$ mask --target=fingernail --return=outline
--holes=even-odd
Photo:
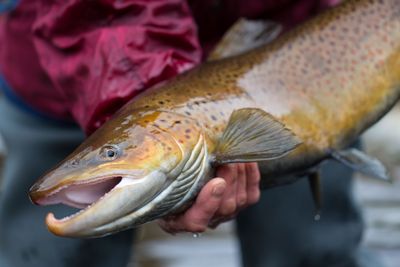
[[[212,192],[213,196],[217,197],[221,197],[223,194],[225,190],[225,185],[224,183],[220,183],[214,187]]]

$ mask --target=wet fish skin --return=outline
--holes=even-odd
[[[136,226],[159,217],[178,211],[195,196],[205,182],[212,176],[214,155],[232,113],[240,109],[253,108],[265,111],[290,130],[302,143],[294,150],[281,158],[260,162],[264,186],[270,187],[295,181],[298,177],[289,174],[305,172],[330,156],[332,151],[346,148],[365,130],[385,114],[400,97],[400,0],[350,0],[304,24],[269,44],[240,55],[206,63],[162,85],[145,92],[123,107],[114,117],[89,138],[68,158],[57,168],[38,182],[31,190],[31,198],[37,203],[73,184],[89,184],[111,170],[110,176],[127,177],[126,184],[149,180],[156,189],[143,186],[131,191],[146,200],[139,205],[117,197],[126,189],[123,185],[111,190],[105,197],[84,211],[65,220],[56,220],[51,214],[47,219],[47,225],[52,232],[62,236],[83,237],[101,236]],[[112,146],[122,151],[116,159],[105,161],[101,159],[102,151],[106,146]],[[121,204],[127,209],[116,214]]]

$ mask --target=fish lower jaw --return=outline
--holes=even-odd
[[[41,205],[62,204],[66,205],[71,207],[80,209],[75,213],[59,219],[55,218],[54,213],[49,213],[46,218],[46,223],[50,230],[51,226],[55,225],[56,223],[65,222],[82,213],[90,208],[91,206],[100,201],[104,198],[114,189],[119,186],[123,183],[127,183],[126,181],[127,179],[132,180],[128,178],[124,178],[121,176],[115,176],[102,182],[93,184],[88,184],[74,185],[64,188],[58,192],[49,196],[49,197],[38,200],[37,204]]]
[[[56,235],[64,237],[83,238],[91,238],[104,236],[120,230],[114,226],[115,222],[125,218],[129,214],[144,207],[156,197],[162,188],[160,188],[166,181],[166,175],[161,172],[155,171],[146,176],[141,179],[137,179],[128,175],[122,178],[115,186],[96,201],[74,214],[60,219],[56,218],[53,213],[49,213],[46,218],[46,224],[49,231]],[[122,228],[126,228],[125,224]]]

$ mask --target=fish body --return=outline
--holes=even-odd
[[[202,186],[213,174],[215,166],[222,163],[258,161],[263,175],[263,186],[268,187],[289,183],[300,178],[294,174],[303,174],[325,159],[335,155],[336,159],[344,155],[332,154],[347,147],[366,129],[384,115],[400,97],[400,0],[350,0],[326,12],[267,44],[240,55],[208,62],[136,97],[83,143],[74,153],[32,187],[30,193],[31,199],[38,204],[62,203],[84,208],[81,212],[60,220],[50,214],[46,221],[50,231],[61,236],[84,237],[96,237],[120,231],[181,210],[194,198]],[[269,142],[263,139],[268,134]]]

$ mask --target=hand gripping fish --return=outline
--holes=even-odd
[[[354,169],[382,179],[387,179],[385,168],[376,160],[355,149],[346,149],[366,129],[378,120],[395,104],[400,95],[400,0],[349,0],[271,41],[277,32],[271,28],[254,37],[252,43],[241,39],[240,30],[236,29],[236,34],[226,36],[208,62],[140,95],[126,105],[61,163],[31,187],[30,196],[33,202],[42,205],[61,203],[83,209],[77,213],[57,220],[51,212],[45,219],[49,230],[57,235],[69,237],[98,237],[121,231],[182,210],[190,203],[202,187],[213,175],[214,167],[225,163],[258,161],[263,175],[262,183],[265,188],[291,183],[307,173],[314,186],[318,184],[317,165],[324,160],[333,158]],[[259,41],[268,43],[241,54],[241,48],[256,46]],[[228,40],[236,40],[238,45],[234,45]],[[254,23],[255,32],[260,28]]]

